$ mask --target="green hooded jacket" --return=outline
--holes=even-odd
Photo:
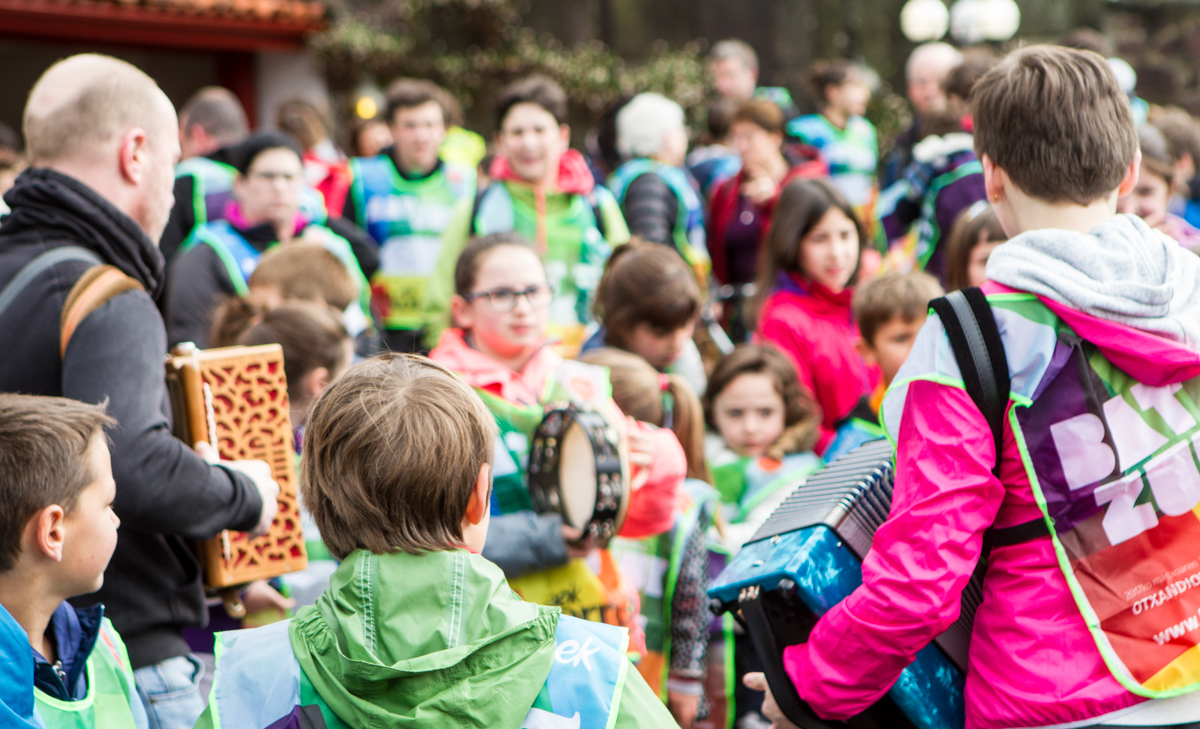
[[[300,610],[286,631],[299,671],[299,695],[295,705],[318,705],[330,729],[345,727],[395,728],[440,727],[521,727],[532,707],[545,705],[545,684],[556,655],[555,633],[561,616],[559,609],[524,602],[508,587],[501,569],[485,559],[464,550],[376,555],[360,550],[348,555],[315,605]],[[222,668],[235,669],[219,650],[212,700],[196,729],[228,726],[235,715],[240,727],[254,711],[252,724],[270,725],[293,707],[259,707],[255,696],[270,696],[285,669],[285,659],[264,655],[261,648],[251,649],[264,672],[240,658],[238,674],[222,676]],[[665,707],[631,666],[617,691],[608,729],[676,727]],[[274,674],[260,679],[268,685],[254,687],[258,673]],[[276,628],[276,643],[283,643],[283,630]]]

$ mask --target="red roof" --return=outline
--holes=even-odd
[[[324,27],[326,6],[317,0],[0,0],[0,35],[63,40],[101,42],[135,46],[240,51],[294,49],[300,47],[306,34]]]

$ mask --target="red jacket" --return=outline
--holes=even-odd
[[[744,168],[739,174],[720,183],[711,195],[706,240],[712,264],[712,275],[722,284],[728,283],[727,262],[725,251],[725,233],[741,199],[741,187],[747,180]],[[772,213],[780,190],[793,179],[814,179],[828,176],[828,164],[818,156],[791,167],[779,185],[775,197],[764,205],[759,212],[762,222],[762,235],[764,239],[770,227]]]
[[[851,307],[853,288],[848,288],[836,294],[821,285],[805,281],[795,274],[781,274],[776,288],[763,305],[758,324],[758,340],[773,343],[791,358],[796,367],[800,384],[822,409],[821,435],[815,451],[822,454],[835,435],[837,423],[850,413],[861,397],[872,392],[881,380],[878,367],[868,368],[855,347],[859,334]]]

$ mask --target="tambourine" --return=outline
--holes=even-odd
[[[535,431],[530,452],[529,488],[532,505],[537,513],[560,513],[565,524],[583,532],[580,543],[592,537],[599,546],[606,546],[609,540],[618,533],[625,520],[630,498],[630,483],[627,450],[617,429],[599,412],[567,406],[550,410]]]

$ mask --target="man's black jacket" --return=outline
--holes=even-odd
[[[72,601],[82,606],[101,601],[127,645],[134,669],[188,653],[181,631],[184,626],[202,626],[208,620],[199,567],[188,540],[209,538],[224,528],[247,530],[256,525],[263,503],[250,479],[221,467],[210,466],[171,435],[169,401],[164,380],[165,328],[152,296],[161,295],[164,261],[153,243],[134,222],[81,182],[52,170],[34,168],[25,171],[4,198],[13,211],[0,225],[0,289],[28,262],[45,250],[68,244],[87,248],[141,283],[149,294],[135,289],[112,298],[84,320],[75,331],[64,358],[59,357],[59,318],[66,295],[89,265],[81,261],[56,264],[33,280],[0,317],[0,391],[66,397],[92,403],[108,401],[108,411],[119,423],[109,433],[117,491],[114,507],[121,521],[116,549],[99,592]]]

